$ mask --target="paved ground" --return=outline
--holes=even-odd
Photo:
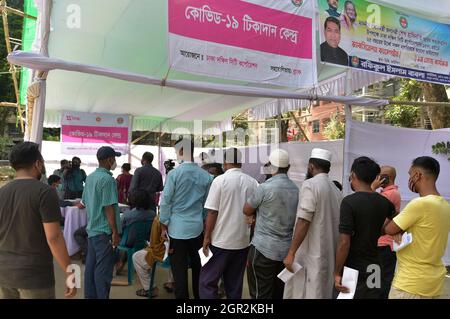
[[[113,286],[111,292],[110,298],[113,299],[144,299],[135,295],[136,290],[141,288],[139,281],[135,274],[133,285],[131,286]],[[173,293],[168,293],[163,289],[163,285],[167,280],[168,276],[167,269],[158,268],[155,276],[156,284],[159,289],[159,293],[157,299],[173,299],[174,297]],[[63,272],[55,264],[56,290],[57,298],[64,298],[64,288],[63,284],[64,276]],[[448,275],[446,279],[445,290],[441,298],[444,299],[450,299],[450,275]],[[250,299],[246,277],[244,277],[244,284],[243,299]],[[126,274],[126,268],[123,272],[125,276],[115,278],[115,280],[125,282],[127,281]],[[78,292],[77,299],[84,299],[84,292],[82,290]],[[73,261],[82,266],[82,273],[84,276],[84,268],[79,261]],[[84,286],[83,282],[81,286]]]

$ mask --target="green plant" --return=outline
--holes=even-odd
[[[326,137],[331,140],[342,139],[345,137],[345,124],[343,120],[339,117],[337,113],[335,113],[330,116],[330,120],[329,121],[325,127],[323,134]]]
[[[448,142],[441,142],[437,143],[434,145],[432,145],[432,150],[433,154],[441,154],[446,155],[450,154],[450,141],[446,141]],[[448,159],[450,162],[450,157]]]
[[[5,137],[0,137],[0,159],[7,159],[8,157],[9,151],[13,143],[11,138],[7,136]]]

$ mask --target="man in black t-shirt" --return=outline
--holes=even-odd
[[[36,143],[26,142],[14,146],[10,155],[10,164],[16,171],[16,178],[5,186],[0,189],[0,299],[48,299],[55,298],[55,283],[53,267],[53,256],[64,271],[69,271],[68,267],[71,263],[60,227],[61,215],[58,196],[55,190],[40,181],[44,165],[44,161]],[[73,297],[76,293],[76,288],[66,287],[66,297]],[[66,276],[72,276],[71,272]]]
[[[358,280],[354,299],[380,298],[381,273],[377,247],[377,243],[382,231],[386,218],[391,219],[395,216],[396,210],[394,206],[387,198],[371,190],[371,185],[380,172],[380,166],[368,157],[361,157],[354,160],[349,179],[352,190],[356,192],[344,198],[341,204],[339,229],[340,235],[337,247],[335,273],[335,288],[341,292],[347,292],[347,287],[342,287],[342,273],[345,266],[359,271]]]

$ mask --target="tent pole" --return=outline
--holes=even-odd
[[[348,184],[346,178],[349,173],[348,169],[349,165],[348,161],[349,161],[348,155],[350,140],[350,129],[352,118],[352,108],[350,104],[345,104],[345,136],[343,146],[344,147],[343,154],[343,162],[342,183],[345,196],[350,193]],[[349,68],[347,71],[346,76],[345,95],[347,96],[352,94],[352,69]]]
[[[48,72],[37,71],[33,70],[32,79],[36,79],[40,84],[40,94],[35,104],[31,126],[30,140],[38,144],[42,147],[43,131],[45,109],[46,91],[46,79]],[[52,9],[52,1],[48,0],[43,0],[38,21],[40,24],[38,30],[40,26],[40,54],[48,58],[48,45],[50,29],[50,17]]]

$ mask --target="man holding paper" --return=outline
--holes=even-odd
[[[250,228],[245,217],[242,212],[246,199],[252,195],[258,186],[258,182],[253,178],[242,172],[242,154],[237,148],[229,148],[224,155],[224,165],[225,173],[215,178],[212,184],[204,207],[208,210],[205,233],[203,244],[204,264],[200,272],[199,291],[200,299],[218,299],[218,280],[223,277],[225,292],[228,299],[242,299],[243,282],[250,238]],[[205,258],[212,252],[212,259]]]
[[[450,226],[450,204],[441,196],[436,187],[436,183],[440,170],[439,162],[432,157],[424,156],[415,159],[409,171],[409,187],[412,192],[419,193],[420,197],[412,200],[397,217],[385,227],[385,233],[392,235],[398,234],[405,231],[412,234],[412,243],[397,252],[398,266],[388,299],[411,299],[438,298],[443,292],[446,270],[442,262],[442,258],[446,248]]]
[[[271,152],[268,167],[271,177],[257,188],[253,196],[248,199],[244,207],[244,213],[248,216],[257,215],[255,231],[250,248],[248,259],[247,274],[250,295],[252,299],[282,299],[284,290],[283,281],[287,282],[293,274],[291,272],[285,273],[286,278],[280,273],[284,267],[283,260],[287,253],[291,244],[299,196],[299,189],[287,175],[290,165],[288,152],[279,148]]]
[[[396,212],[395,206],[385,197],[373,191],[371,185],[380,172],[380,168],[378,164],[368,157],[359,157],[353,162],[349,179],[352,190],[356,193],[346,196],[342,201],[340,210],[339,239],[336,251],[335,282],[335,286],[338,291],[346,293],[349,287],[345,287],[342,280],[344,266],[358,271],[358,279],[354,299],[378,299],[381,295],[381,270],[377,248],[377,244],[386,218],[392,219]]]
[[[295,261],[305,268],[297,274],[285,285],[284,298],[327,299],[332,299],[334,282],[333,277],[335,250],[338,236],[339,210],[342,199],[342,194],[328,176],[330,170],[332,153],[327,150],[314,148],[309,161],[307,178],[302,186],[297,211],[297,222],[293,239],[288,253],[284,260],[284,264],[288,270],[293,271],[292,266]]]

